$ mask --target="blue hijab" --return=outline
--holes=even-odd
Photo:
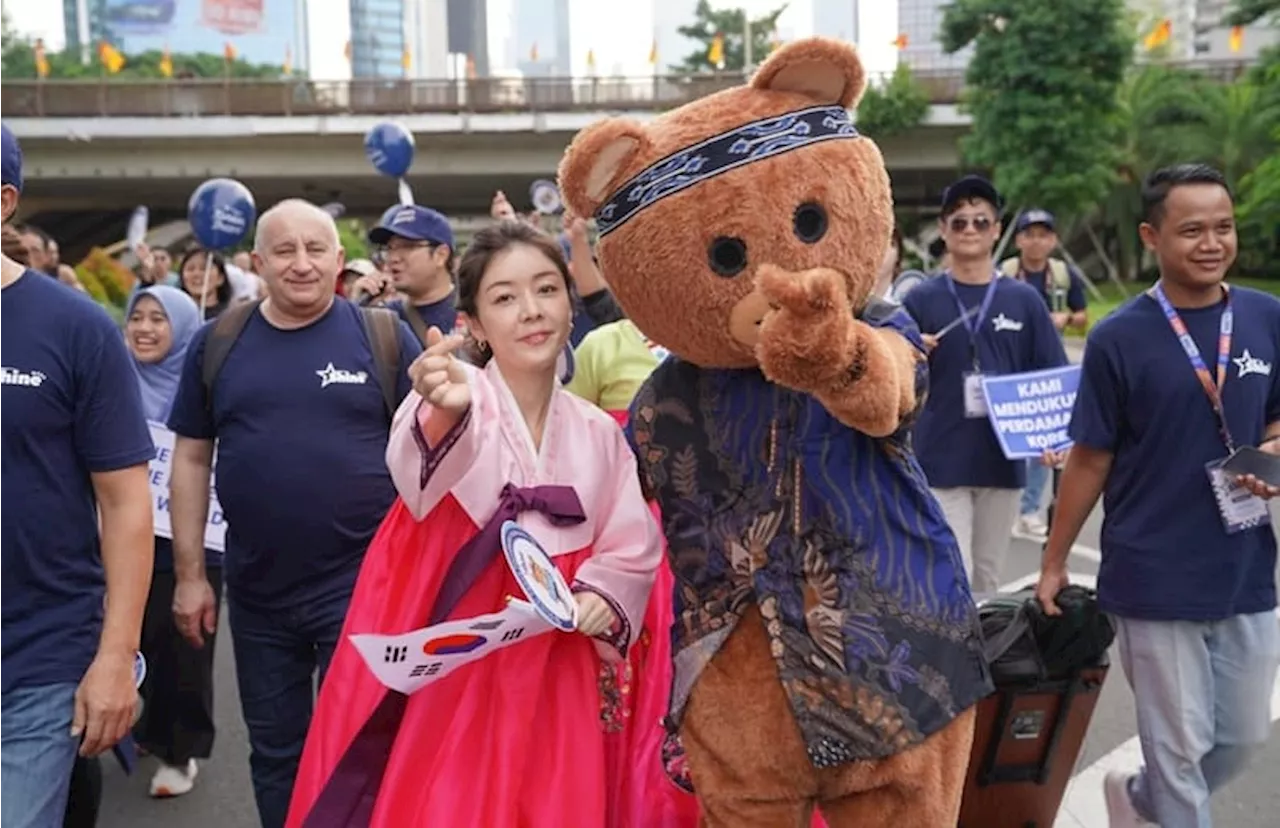
[[[177,390],[187,350],[201,323],[199,310],[194,300],[180,289],[162,285],[153,285],[142,289],[131,298],[126,313],[126,319],[131,315],[138,301],[148,295],[160,304],[171,327],[172,344],[170,350],[158,363],[143,363],[134,358],[134,366],[139,382],[145,416],[149,420],[162,424],[166,422]]]

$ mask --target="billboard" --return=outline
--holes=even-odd
[[[173,53],[199,52],[222,55],[227,42],[232,44],[240,58],[253,63],[284,64],[287,53],[297,69],[305,69],[305,0],[106,0],[100,5],[103,28],[116,46],[127,54],[168,48]]]

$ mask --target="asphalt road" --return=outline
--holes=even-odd
[[[239,711],[229,637],[224,621],[218,637],[215,698],[218,734],[212,759],[202,765],[194,791],[184,797],[160,802],[147,797],[147,786],[155,760],[143,759],[138,772],[126,778],[114,762],[104,762],[106,789],[100,827],[107,828],[253,828],[257,825],[248,770],[247,736]],[[1280,785],[1276,785],[1276,768],[1280,768],[1280,724],[1275,725],[1267,748],[1248,773],[1215,796],[1215,828],[1274,828],[1280,811]],[[1107,680],[1076,770],[1079,774],[1136,736],[1132,697],[1119,667],[1118,655],[1113,654],[1115,666]],[[1008,584],[1033,575],[1038,567],[1039,544],[1016,538],[1002,578]],[[1106,823],[1079,812],[1079,823],[1060,816],[1058,828],[1103,828]],[[1096,574],[1096,566],[1086,551],[1071,558],[1072,570],[1083,575]],[[1095,514],[1082,534],[1079,544],[1096,549],[1100,516]],[[1089,791],[1072,791],[1067,805],[1088,810]]]

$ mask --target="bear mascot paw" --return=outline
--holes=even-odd
[[[973,705],[991,691],[975,609],[957,544],[910,450],[909,425],[928,388],[921,334],[901,308],[872,296],[877,270],[891,239],[894,219],[890,183],[879,149],[855,127],[849,112],[866,88],[863,69],[853,48],[819,37],[785,45],[771,55],[748,84],[692,101],[645,124],[613,117],[578,133],[560,165],[560,190],[571,209],[598,222],[600,267],[623,311],[649,338],[670,352],[634,398],[629,428],[644,485],[660,504],[675,582],[668,768],[697,794],[705,826],[745,828],[803,825],[816,808],[833,828],[954,828],[973,736]]]

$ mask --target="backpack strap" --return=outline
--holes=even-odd
[[[1049,271],[1054,284],[1058,290],[1065,291],[1069,290],[1071,286],[1071,279],[1069,269],[1066,262],[1061,259],[1055,258],[1049,258]]]
[[[413,305],[406,301],[399,306],[402,315],[421,344],[425,347],[427,343],[427,335],[428,329],[426,323]]]
[[[249,321],[263,300],[233,304],[218,317],[211,330],[206,341],[202,362],[202,382],[205,392],[206,405],[211,411],[213,403],[213,387],[218,374],[228,355]]]
[[[389,309],[374,307],[360,307],[361,317],[373,356],[377,380],[381,388],[389,421],[393,417],[398,407],[397,386],[397,377],[400,361],[400,345],[398,328],[400,321],[399,315]]]
[[[1015,257],[1011,257],[1004,260],[1000,263],[999,268],[1000,273],[1004,276],[1012,278],[1017,276],[1021,267],[1019,258]]]

